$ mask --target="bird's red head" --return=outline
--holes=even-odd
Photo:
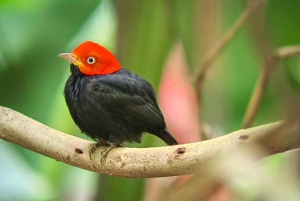
[[[104,47],[98,44],[91,41],[86,41],[78,46],[76,49],[74,49],[72,53],[63,53],[59,55],[61,57],[65,59],[77,66],[80,72],[86,75],[99,75],[110,74],[120,70],[121,69],[121,65],[120,64],[114,55]]]

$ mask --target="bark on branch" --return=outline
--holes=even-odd
[[[96,172],[102,174],[115,175],[124,177],[139,178],[162,177],[196,173],[198,169],[210,159],[225,151],[234,149],[237,146],[246,143],[258,142],[265,147],[267,147],[269,155],[282,152],[293,149],[300,148],[300,127],[299,122],[294,123],[278,122],[249,129],[237,131],[221,137],[206,141],[195,143],[153,148],[116,148],[111,150],[103,164],[101,164],[101,153],[106,147],[101,147],[97,149],[91,160],[89,157],[89,150],[95,143],[72,136],[53,129],[11,109],[0,106],[0,138],[54,159],[80,168]]]

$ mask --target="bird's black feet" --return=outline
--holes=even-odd
[[[122,142],[118,142],[116,143],[111,145],[110,147],[106,148],[105,149],[105,150],[101,152],[101,156],[102,156],[101,160],[101,164],[104,164],[105,160],[107,157],[109,152],[113,149],[119,147],[123,147],[122,144]]]
[[[92,161],[92,154],[94,154],[97,149],[102,146],[109,146],[111,145],[106,142],[107,141],[102,140],[98,142],[93,145],[89,151],[89,156]]]

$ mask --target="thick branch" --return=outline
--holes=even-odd
[[[100,147],[93,155],[93,161],[89,157],[89,151],[94,143],[57,131],[17,112],[7,108],[0,106],[0,138],[54,159],[81,168],[103,174],[114,175],[125,177],[142,178],[171,176],[189,174],[195,173],[208,160],[227,150],[231,150],[240,144],[258,141],[269,150],[269,154],[273,154],[297,148],[300,148],[300,126],[296,123],[289,125],[283,122],[279,122],[244,130],[237,131],[225,136],[206,141],[195,143],[153,148],[116,148],[110,151],[105,161],[101,165],[101,153],[106,148]]]

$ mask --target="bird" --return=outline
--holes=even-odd
[[[100,145],[111,145],[122,146],[124,142],[134,142],[141,143],[141,139],[144,133],[153,134],[162,140],[168,145],[177,145],[178,143],[168,130],[162,113],[158,105],[155,93],[151,84],[143,78],[136,74],[122,67],[116,57],[109,50],[97,43],[90,41],[86,41],[81,44],[70,53],[61,53],[58,56],[70,62],[70,75],[65,85],[64,92],[65,100],[72,118],[81,131]]]

